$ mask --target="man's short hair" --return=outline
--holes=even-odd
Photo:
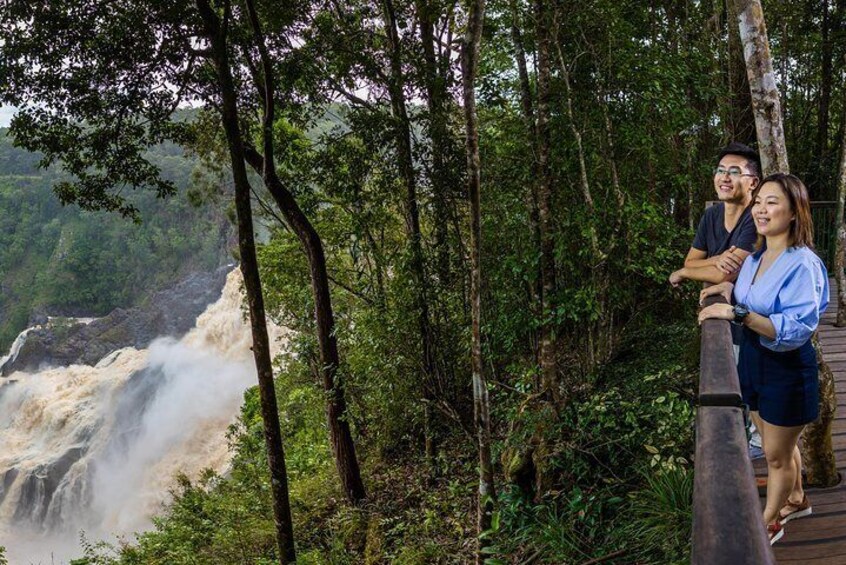
[[[738,142],[733,141],[719,152],[717,165],[725,155],[737,155],[746,158],[747,162],[747,167],[750,171],[750,173],[760,177],[762,168],[759,155],[755,150],[748,146]]]

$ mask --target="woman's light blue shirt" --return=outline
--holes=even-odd
[[[817,255],[808,247],[789,247],[776,258],[775,262],[752,283],[761,261],[763,250],[752,254],[744,261],[734,287],[735,303],[744,304],[753,312],[768,317],[775,327],[775,340],[760,336],[762,346],[774,351],[785,351],[798,348],[808,340],[816,329],[829,301],[829,287],[827,270]]]

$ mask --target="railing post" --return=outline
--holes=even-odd
[[[748,456],[745,424],[735,360],[733,353],[729,322],[722,320],[707,320],[702,323],[701,340],[699,402],[696,419],[696,442],[694,478],[692,563],[704,565],[774,564],[775,560],[763,525],[761,508],[751,461]],[[705,304],[726,303],[721,297],[710,297]]]

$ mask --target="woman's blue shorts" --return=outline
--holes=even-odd
[[[797,349],[781,352],[775,352],[761,345],[759,335],[748,328],[744,328],[738,364],[738,370],[743,400],[749,407],[751,411],[757,411],[762,419],[768,423],[780,426],[789,427],[804,425],[816,420],[818,416],[819,394],[818,369],[815,351],[810,339]]]

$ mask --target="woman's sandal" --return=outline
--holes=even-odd
[[[790,501],[789,499],[779,512],[779,521],[783,524],[791,520],[801,518],[812,514],[812,508],[806,494],[805,494],[801,503],[795,503]]]
[[[767,525],[767,532],[770,544],[772,545],[782,538],[784,534],[784,530],[783,523],[777,518],[774,523]]]

